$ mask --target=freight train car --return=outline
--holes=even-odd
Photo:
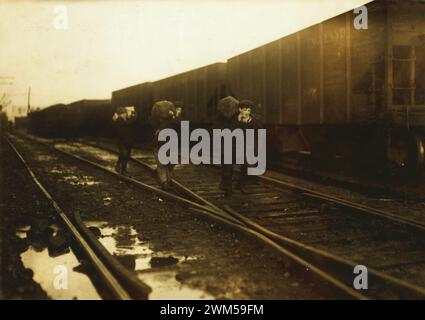
[[[56,104],[41,110],[37,110],[33,111],[28,114],[30,132],[34,134],[39,135],[50,137],[63,137],[66,135],[64,123],[65,123],[65,114],[66,106],[63,104]]]
[[[232,58],[227,62],[227,80],[236,97],[250,99],[258,104],[258,111],[263,117],[268,128],[269,150],[276,150],[281,153],[303,150],[307,150],[317,157],[341,156],[363,165],[377,165],[382,168],[389,164],[412,169],[424,169],[425,105],[425,4],[421,1],[408,0],[398,1],[378,0],[368,4],[367,29],[356,29],[354,25],[355,13],[351,11]]]
[[[28,130],[29,122],[28,117],[26,116],[22,116],[18,117],[15,117],[14,126],[15,129],[19,130],[24,131]]]
[[[77,101],[67,104],[65,114],[66,120],[64,124],[67,134],[72,137],[81,136],[92,136],[101,135],[103,136],[108,135],[111,130],[111,120],[113,112],[112,111],[111,100],[107,99],[102,99],[92,100],[85,99]]]
[[[7,113],[3,111],[3,107],[4,106],[0,105],[0,133],[1,133],[7,130],[8,124],[8,119],[6,114]]]
[[[190,120],[193,127],[202,126],[209,123],[215,111],[215,107],[219,99],[230,93],[226,86],[226,63],[216,63],[207,66],[186,72],[153,82],[148,82],[131,86],[123,89],[117,90],[112,93],[112,105],[114,109],[121,106],[134,106],[139,115],[138,121],[140,130],[140,135],[139,139],[146,141],[152,139],[152,134],[149,120],[152,107],[156,101],[167,100],[181,103],[183,107],[183,115],[184,119]]]
[[[85,136],[108,135],[111,130],[111,125],[112,109],[110,100],[80,100],[67,105],[63,104],[57,104],[38,111],[31,112],[28,116],[29,120],[29,126],[31,131],[36,134],[51,137],[72,137]]]
[[[153,83],[153,95],[154,101],[164,100],[177,101],[183,104],[183,117],[191,122],[195,126],[201,126],[210,123],[211,117],[215,112],[215,108],[219,99],[230,93],[226,85],[226,63],[216,63],[204,67],[179,74],[157,81]]]

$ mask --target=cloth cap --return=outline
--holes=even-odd
[[[238,108],[249,108],[253,109],[254,107],[254,103],[252,101],[248,100],[241,100],[238,105]]]
[[[227,97],[220,99],[218,103],[217,110],[221,113],[227,118],[230,118],[238,112],[238,107],[239,101],[233,97],[231,96],[227,96]]]

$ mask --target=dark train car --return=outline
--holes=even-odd
[[[148,82],[117,90],[112,93],[112,106],[114,109],[121,106],[134,106],[139,115],[140,140],[150,140],[152,136],[150,124],[150,116],[152,107],[155,102],[162,100],[177,101],[182,103],[184,109],[183,114],[184,119],[190,120],[193,127],[209,124],[215,112],[215,107],[219,99],[230,93],[226,86],[226,63],[216,63],[207,66],[186,72],[153,82]]]
[[[64,125],[65,114],[66,106],[63,104],[56,104],[41,110],[32,111],[28,115],[29,129],[31,133],[38,135],[52,137],[62,137],[66,136],[66,131]]]
[[[59,137],[63,138],[70,137],[86,136],[109,135],[111,130],[111,125],[112,109],[110,100],[80,100],[67,105],[61,104],[57,104],[38,111],[31,112],[28,116],[30,129],[34,134],[51,137]]]
[[[29,124],[29,120],[27,116],[23,116],[19,117],[15,117],[14,128],[20,130],[28,130]]]
[[[216,63],[204,67],[179,74],[157,81],[153,83],[153,95],[154,101],[164,100],[177,101],[181,102],[184,108],[183,117],[191,122],[195,126],[202,126],[210,123],[212,116],[216,112],[215,108],[219,99],[230,93],[227,89],[226,82],[226,63]]]
[[[281,153],[302,150],[308,150],[317,157],[340,156],[347,157],[360,164],[393,164],[401,167],[424,168],[425,86],[425,4],[418,0],[378,0],[368,4],[368,28],[357,30],[354,26],[354,20],[357,15],[350,11],[230,59],[227,64],[227,77],[229,85],[236,97],[251,99],[258,104],[258,110],[268,127],[269,150],[277,150]]]
[[[104,136],[109,134],[111,130],[112,107],[111,100],[107,99],[89,100],[91,99],[85,99],[76,101],[66,105],[65,112],[65,119],[62,118],[64,126],[68,136],[74,137],[81,136],[95,136],[99,135]]]
[[[8,119],[6,113],[7,112],[3,112],[3,108],[1,104],[0,106],[0,133],[6,131],[8,126]]]

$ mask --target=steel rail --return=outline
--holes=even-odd
[[[57,148],[48,143],[39,140],[33,137],[25,137],[44,145],[72,158],[76,159],[84,163],[89,164],[116,177],[136,186],[155,193],[160,194],[166,198],[186,204],[191,211],[207,216],[254,237],[264,243],[271,247],[278,252],[312,273],[334,287],[346,296],[355,299],[367,300],[368,297],[342,282],[329,273],[323,270],[284,247],[269,237],[245,225],[241,221],[222,209],[218,208],[219,212],[205,204],[201,205],[197,203],[164,191],[161,189],[151,186],[132,178],[120,174],[106,167],[85,158]],[[143,165],[151,167],[149,164],[144,163]]]
[[[127,178],[134,181],[128,181],[134,183],[139,183],[143,184],[146,188],[152,191],[160,193],[165,197],[169,197],[173,200],[179,201],[187,205],[193,206],[200,210],[204,210],[206,205],[209,210],[214,212],[212,213],[217,213],[234,222],[241,222],[233,220],[233,217],[226,212],[200,196],[176,180],[174,179],[171,180],[172,184],[176,187],[178,191],[185,194],[193,199],[198,201],[199,203],[194,202],[181,197],[172,193],[170,193],[143,183],[139,181],[129,177],[121,175],[107,168],[102,166],[102,169],[105,169],[117,176]],[[152,166],[144,161],[131,157],[130,160],[142,166],[153,173],[157,170]],[[110,148],[102,146],[87,142],[83,142],[79,141],[78,143],[87,145],[113,153],[117,154],[116,151]],[[57,150],[61,152],[67,152],[62,150]],[[73,156],[78,157],[80,156],[70,154]],[[97,166],[99,164],[93,163]],[[83,159],[89,161],[91,160]],[[150,189],[154,188],[155,190]]]
[[[25,135],[21,135],[25,138],[36,142],[54,150],[67,156],[78,160],[81,162],[91,165],[120,179],[136,186],[160,195],[166,199],[178,202],[187,206],[196,208],[200,210],[206,210],[212,213],[221,215],[222,217],[235,223],[242,223],[236,219],[225,211],[221,210],[217,212],[211,208],[205,206],[172,193],[163,190],[150,185],[128,176],[120,174],[112,170],[107,167],[78,155],[69,152],[56,147],[56,146],[40,140],[35,137]]]
[[[52,196],[42,184],[36,176],[22,155],[10,140],[9,138],[5,137],[5,139],[8,144],[15,153],[31,177],[36,186],[40,189],[43,194],[50,203],[64,224],[70,232],[77,243],[82,249],[91,262],[101,278],[116,299],[125,300],[131,299],[130,295],[105,265],[102,260],[85,239],[76,226],[53,198]]]
[[[249,228],[274,241],[290,248],[306,259],[312,258],[318,263],[323,263],[323,259],[339,270],[344,277],[348,278],[347,276],[352,277],[354,267],[359,264],[357,263],[332,254],[323,250],[318,249],[276,233],[256,223],[252,220],[239,213],[229,206],[225,206],[223,210],[197,194],[173,178],[173,185],[180,191],[214,209],[218,211],[225,211]],[[370,280],[374,281],[398,291],[402,291],[402,297],[411,298],[425,297],[425,289],[410,283],[386,274],[372,268],[368,268],[368,273],[372,276]],[[156,171],[154,167],[144,161],[131,157],[131,160],[139,164],[152,171]],[[91,143],[83,142],[85,144],[114,153],[118,152],[109,148]],[[303,191],[305,195],[310,196],[310,190],[299,186],[298,190]],[[330,201],[325,197],[319,199]],[[311,196],[317,197],[312,192]]]
[[[352,277],[354,268],[358,263],[339,257],[323,250],[318,249],[278,234],[254,222],[254,221],[239,213],[229,206],[224,205],[224,210],[229,213],[247,226],[261,234],[283,245],[288,246],[297,252],[297,254],[301,254],[306,258],[314,256],[316,261],[320,261],[324,257],[344,273],[344,275]],[[394,277],[388,275],[372,268],[368,268],[368,272],[371,276],[371,282],[376,282],[378,281],[396,290],[403,291],[403,296],[409,298],[425,297],[425,289]],[[192,197],[202,202],[206,205],[221,211],[223,210],[197,194],[173,178],[172,182],[175,186]],[[145,162],[136,158],[132,158],[132,160],[152,170],[156,170],[152,166]],[[114,152],[112,149],[108,151]]]
[[[370,215],[388,220],[398,224],[406,225],[406,226],[417,229],[421,231],[425,231],[425,224],[416,221],[412,219],[400,217],[394,214],[381,210],[367,206],[356,203],[320,192],[316,191],[290,183],[279,180],[271,177],[260,176],[256,178],[261,180],[272,184],[278,187],[285,188],[289,188],[303,193],[309,197],[334,203],[357,212]]]
[[[242,215],[229,206],[225,206],[226,211],[242,221],[248,226],[260,233],[272,239],[277,242],[287,246],[297,251],[300,256],[314,257],[315,261],[319,263],[331,263],[335,268],[339,270],[344,277],[351,278],[353,274],[353,268],[360,264],[340,257],[323,250],[318,249],[300,242],[276,233],[256,223],[250,219]],[[381,284],[403,293],[402,296],[405,298],[425,298],[425,289],[400,279],[391,276],[369,267],[368,268],[368,274],[371,275],[369,283],[381,283]],[[322,261],[324,257],[327,261]]]
[[[196,193],[175,179],[171,180],[173,186],[180,192],[185,194],[195,200],[218,212],[224,213],[225,211],[217,206],[211,202],[200,196]],[[133,157],[130,157],[130,160],[142,166],[147,169],[153,173],[157,170],[155,167],[143,161]],[[110,152],[118,155],[117,151],[107,147],[84,141],[83,142],[79,141],[79,143],[85,144],[90,146]]]

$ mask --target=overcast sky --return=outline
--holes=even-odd
[[[84,98],[110,98],[111,91],[133,84],[150,81],[218,61],[224,61],[230,57],[369,2],[364,0],[253,0],[249,1],[219,0],[184,0],[164,1],[160,0],[104,1],[24,1],[0,0],[0,77],[14,77],[12,85],[5,85],[9,80],[0,79],[0,95],[6,93],[15,106],[26,105],[27,90],[30,85],[32,105],[42,107],[61,102],[67,103]],[[66,7],[68,23],[68,29],[55,29],[54,22],[62,26],[57,9],[58,4]]]

